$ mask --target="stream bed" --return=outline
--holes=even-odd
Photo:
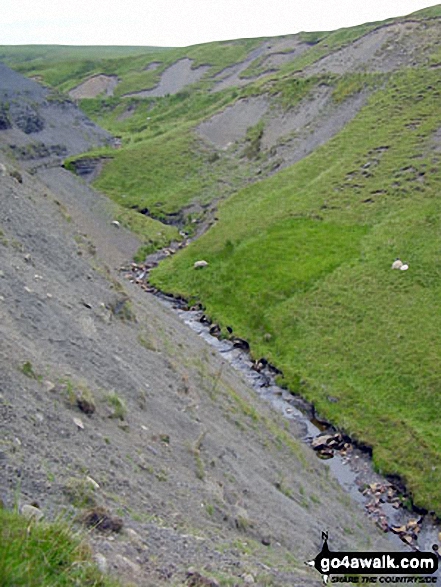
[[[311,404],[277,385],[276,378],[278,371],[264,360],[253,361],[249,352],[248,344],[240,339],[229,340],[218,337],[217,327],[206,318],[202,309],[188,307],[185,301],[168,296],[149,286],[146,281],[150,267],[138,267],[133,264],[130,273],[125,276],[156,297],[164,305],[177,314],[184,323],[200,336],[240,373],[263,401],[267,401],[288,420],[295,420],[303,432],[300,440],[309,445],[319,458],[325,459],[331,473],[341,486],[387,536],[397,550],[409,550],[427,552],[436,552],[441,560],[441,525],[432,515],[417,510],[411,511],[404,507],[407,500],[405,489],[398,480],[390,479],[379,474],[374,470],[369,449],[358,446],[348,437],[328,423],[318,418]],[[435,575],[441,579],[441,568]]]

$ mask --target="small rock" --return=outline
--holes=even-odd
[[[249,351],[250,347],[249,348],[249,343],[245,340],[238,337],[234,337],[236,338],[231,339],[234,348],[238,348],[244,350]]]
[[[25,285],[24,290],[28,293],[33,293],[33,290],[30,288],[26,286]]]
[[[204,268],[210,264],[207,261],[203,260],[199,260],[194,263],[193,267],[196,269]]]
[[[143,545],[143,542],[141,537],[136,531],[131,528],[127,528],[125,531],[130,540],[134,545],[139,547]]]
[[[409,265],[407,264],[403,264],[400,268],[401,271],[405,271],[409,269]]]
[[[79,429],[84,429],[84,425],[81,420],[81,419],[75,417],[74,416],[73,421]]]
[[[29,504],[26,504],[22,506],[21,510],[21,514],[28,519],[34,519],[37,521],[41,520],[44,516],[44,513],[38,508],[34,506]]]
[[[117,554],[115,557],[115,562],[119,570],[123,570],[130,573],[134,576],[138,576],[141,571],[141,567],[123,555]]]
[[[98,483],[92,478],[89,476],[87,476],[86,479],[90,485],[92,485],[94,489],[98,490],[100,487]]]
[[[314,450],[320,450],[324,448],[328,447],[333,437],[332,435],[326,434],[322,434],[320,435],[319,435],[313,439],[311,445]]]
[[[403,526],[391,526],[391,531],[396,534],[402,534],[406,533],[407,529],[406,525],[401,525]]]
[[[209,334],[216,337],[217,335],[218,337],[221,333],[221,329],[219,325],[218,324],[214,324],[210,326],[209,330]]]
[[[253,575],[249,574],[245,574],[244,576],[243,574],[243,580],[245,584],[255,584],[255,581]]]
[[[54,296],[50,293],[47,293],[46,296],[48,299],[52,299],[53,297]]]
[[[118,228],[120,228],[120,222],[116,220],[114,220],[110,223],[114,226]]]
[[[56,389],[56,385],[50,381],[49,380],[45,380],[43,385],[44,385],[45,390],[48,392],[54,392]]]
[[[107,560],[104,555],[100,553],[96,553],[94,557],[94,559],[101,573],[106,574],[108,570],[108,565]]]

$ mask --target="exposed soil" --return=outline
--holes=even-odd
[[[430,37],[435,35],[436,27],[439,31],[439,23],[430,24],[418,22],[407,21],[407,22],[382,26],[368,33],[353,43],[321,59],[314,64],[304,69],[304,74],[309,76],[327,72],[341,74],[357,71],[390,72],[405,66],[415,66],[426,61],[430,52]]]
[[[262,148],[268,149],[276,145],[282,137],[286,136],[295,131],[298,131],[307,127],[322,114],[323,110],[330,105],[332,90],[325,86],[321,86],[314,91],[312,95],[308,95],[298,106],[287,111],[284,111],[280,108],[271,113],[271,117],[265,126],[264,132],[262,138]]]
[[[264,126],[260,148],[267,153],[270,161],[276,162],[278,169],[294,164],[333,137],[356,115],[366,102],[368,96],[367,92],[356,94],[338,105],[332,100],[332,89],[321,85],[291,110],[283,110],[280,106],[272,105],[269,99],[262,96],[240,100],[201,124],[197,130],[198,134],[221,149],[227,149],[245,138],[249,128],[263,120]]]
[[[147,65],[144,69],[146,71],[152,71],[157,69],[161,64],[161,62],[151,62],[151,63]]]
[[[4,472],[0,479],[0,497],[6,506],[36,503],[49,518],[64,509],[87,520],[83,510],[95,504],[110,512],[109,527],[124,526],[117,536],[90,531],[90,539],[99,564],[140,586],[187,585],[187,570],[192,566],[199,574],[241,585],[253,579],[257,585],[321,586],[320,576],[303,564],[320,551],[322,530],[328,529],[334,550],[390,550],[390,545],[327,473],[327,467],[294,438],[301,432],[293,420],[286,428],[282,418],[261,402],[242,377],[155,299],[121,278],[119,266],[129,261],[138,244],[134,236],[111,224],[112,216],[106,200],[64,169],[39,167],[38,174],[30,175],[23,166],[0,153],[0,461]],[[0,131],[0,146],[8,152],[9,130]],[[60,123],[72,131],[69,119],[60,117]]]
[[[174,94],[180,91],[187,86],[199,81],[210,68],[210,66],[201,66],[193,69],[193,60],[186,58],[178,61],[165,70],[158,85],[154,89],[140,91],[127,94],[124,97],[160,97],[169,94]]]
[[[298,57],[302,53],[299,51],[293,51],[286,53],[273,53],[262,62],[262,68],[269,70],[279,69],[283,65],[289,62]],[[307,47],[303,48],[306,49]]]
[[[1,134],[3,149],[7,148],[9,152],[22,162],[28,168],[49,164],[55,160],[61,161],[66,156],[83,152],[95,145],[111,144],[112,138],[109,133],[98,127],[89,119],[68,99],[55,95],[32,80],[26,79],[0,63],[0,102],[4,116]]]
[[[293,164],[310,154],[317,148],[325,143],[338,133],[347,123],[351,121],[365,104],[368,97],[368,91],[350,97],[341,104],[336,105],[329,99],[316,114],[310,111],[311,121],[299,125],[293,136],[284,138],[282,135],[280,142],[275,148],[275,159],[279,161],[279,169]],[[288,117],[287,126],[292,128],[293,120],[298,116],[294,110]],[[286,128],[281,123],[278,128],[282,131]],[[303,105],[308,108],[306,101]]]
[[[238,140],[245,138],[248,128],[258,123],[269,107],[269,102],[265,97],[261,96],[242,100],[239,100],[233,105],[226,108],[225,110],[199,125],[198,130],[199,135],[213,143],[221,149],[225,149]]]
[[[212,91],[216,92],[232,87],[239,87],[247,84],[259,78],[257,77],[240,78],[240,74],[248,68],[252,61],[261,56],[265,52],[265,47],[261,46],[250,53],[246,60],[237,64],[226,68],[213,78],[221,80],[213,87]]]
[[[95,98],[100,95],[103,94],[107,96],[113,96],[114,91],[119,82],[117,76],[98,74],[88,79],[76,87],[69,91],[69,96],[76,100],[91,98]]]

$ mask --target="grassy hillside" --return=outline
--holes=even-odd
[[[204,303],[213,319],[233,326],[236,334],[249,339],[255,356],[265,356],[283,370],[286,385],[315,403],[320,413],[374,448],[374,459],[380,471],[403,475],[417,502],[441,513],[439,456],[441,449],[441,423],[437,406],[440,391],[439,356],[441,326],[437,304],[441,290],[441,273],[438,266],[441,207],[437,194],[440,177],[439,156],[430,141],[440,124],[436,106],[441,90],[437,71],[408,71],[394,75],[385,89],[373,95],[367,107],[335,139],[293,167],[238,193],[220,207],[218,224],[184,252],[162,264],[153,274],[154,285]],[[409,272],[391,271],[391,263],[397,256],[410,263]],[[193,271],[193,262],[202,258],[211,264],[202,272]]]
[[[249,340],[254,356],[265,356],[282,370],[285,385],[314,403],[319,413],[374,449],[374,461],[381,472],[402,476],[417,503],[441,515],[439,455],[441,451],[439,350],[441,274],[439,270],[441,211],[438,195],[440,183],[439,50],[439,5],[399,19],[330,32],[308,33],[277,39],[257,39],[208,44],[182,49],[136,49],[124,56],[110,51],[95,55],[75,53],[55,59],[25,58],[19,51],[8,50],[8,64],[66,92],[98,72],[119,77],[113,96],[81,100],[81,107],[100,124],[122,139],[121,149],[106,149],[91,155],[108,157],[94,185],[132,213],[137,210],[164,221],[171,214],[184,216],[181,228],[190,229],[196,210],[217,204],[217,222],[203,237],[160,265],[151,278],[160,289],[202,302],[213,319]],[[241,136],[217,145],[200,135],[200,123],[216,124],[216,118],[258,98],[265,113],[253,120]],[[161,96],[125,97],[127,93],[152,90],[166,75],[169,66],[191,59],[191,67],[209,66],[197,81]],[[348,121],[314,142],[321,128],[354,108]],[[390,266],[397,256],[409,263],[409,271],[393,271]],[[308,124],[300,125],[317,103],[322,109]],[[266,132],[280,133],[270,147],[263,147]],[[204,258],[210,265],[202,271],[193,271],[193,263]],[[367,104],[358,111],[351,100],[361,96]],[[290,167],[290,153],[303,148],[303,152]],[[229,126],[218,123],[218,135]]]

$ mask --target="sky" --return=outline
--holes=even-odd
[[[421,0],[321,0],[0,0],[1,13],[0,26],[0,45],[31,44],[98,45],[133,45],[178,47],[213,41],[292,34],[302,31],[326,31],[404,15],[437,4],[441,1]]]

